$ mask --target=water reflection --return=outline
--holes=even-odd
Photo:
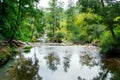
[[[39,70],[38,59],[37,59],[35,54],[34,59],[35,57],[35,63],[33,63],[33,62],[30,58],[26,59],[22,56],[24,55],[20,55],[19,59],[17,60],[13,66],[13,67],[9,72],[9,78],[10,76],[9,80],[42,80],[42,77],[39,76],[38,71]]]
[[[13,67],[9,72],[10,78],[11,76],[10,80],[104,80],[118,80],[113,78],[112,79],[112,75],[110,69],[107,65],[103,66],[105,65],[103,64],[108,64],[102,61],[101,63],[101,59],[98,53],[99,53],[98,49],[93,46],[88,47],[82,46],[42,46],[40,47],[35,47],[31,49],[30,53],[24,54],[26,53],[20,53],[22,54],[17,56],[19,57],[16,57],[16,61]],[[118,67],[117,70],[120,70]],[[117,66],[119,66],[118,64]],[[109,69],[106,69],[107,68]]]
[[[69,54],[64,57],[63,58],[63,67],[65,72],[67,72],[69,67],[70,67],[70,59],[71,55]]]
[[[60,65],[60,60],[58,56],[56,56],[53,52],[49,54],[45,57],[45,58],[47,62],[46,62],[48,66],[49,69],[53,71],[57,70],[57,65]]]
[[[93,67],[99,65],[100,65],[100,60],[95,58],[96,57],[91,56],[89,53],[85,52],[83,52],[81,56],[80,54],[80,61],[79,61],[81,66],[82,64],[84,67],[84,65],[89,67]]]
[[[77,79],[80,80],[86,80],[84,79],[79,76],[78,77]]]

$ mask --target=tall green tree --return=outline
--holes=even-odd
[[[99,9],[101,8],[101,2],[104,2],[102,1],[100,2],[99,0],[78,0],[77,2],[77,6],[79,10],[79,12],[89,12],[98,13]]]
[[[114,38],[116,37],[115,34],[114,29],[116,26],[116,24],[119,24],[117,20],[116,22],[114,19],[120,16],[120,10],[119,12],[120,8],[120,1],[115,1],[117,2],[110,2],[106,3],[107,5],[102,8],[99,14],[103,16],[103,23],[107,26],[108,30],[110,30],[111,33]],[[113,15],[113,13],[114,13],[114,14]]]
[[[6,0],[4,0],[0,1],[0,33],[1,31],[0,36],[3,36],[0,38],[4,38],[4,40],[8,40],[8,43],[11,43],[13,40],[14,39],[16,38],[16,32],[17,34],[20,28],[20,26],[24,26],[22,24],[22,20],[23,22],[26,18],[27,17],[31,15],[33,12],[34,14],[35,9],[33,8],[35,7],[34,2],[38,2],[40,0],[24,0],[26,1],[18,0],[10,0],[12,1]]]
[[[68,3],[68,8],[65,13],[66,13],[66,27],[68,34],[66,35],[70,36],[68,38],[71,36],[74,36],[75,26],[74,24],[75,20],[75,13],[76,15],[75,10],[74,2],[71,0],[69,0]],[[68,40],[70,40],[69,38]]]
[[[21,40],[28,41],[35,41],[36,39],[37,38],[41,36],[44,32],[45,22],[44,13],[43,9],[38,9],[37,4],[36,6],[30,9],[29,12],[28,11],[25,15],[24,13],[24,17],[22,21],[22,25],[20,25],[20,27],[16,35],[16,38]]]
[[[0,2],[0,29],[1,27],[0,32],[2,33],[0,33],[2,37],[6,40],[6,39],[9,40],[14,36],[14,32],[17,32],[15,31],[17,27],[17,22],[18,18],[16,14],[18,14],[18,7],[17,9],[18,5],[18,4],[16,0],[10,0],[12,1],[6,0],[4,0]]]
[[[57,29],[60,29],[60,13],[62,11],[62,7],[60,5],[58,5],[58,0],[52,0],[49,2],[49,5],[50,7],[48,9],[49,10],[48,17],[47,18],[49,19],[47,21],[48,21],[48,25],[50,30],[49,30],[50,32],[48,33],[48,37],[51,37],[51,40],[53,42],[55,41],[55,33]],[[51,32],[52,29],[52,32]],[[52,33],[52,34],[51,33]]]

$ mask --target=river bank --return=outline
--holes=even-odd
[[[22,49],[23,51],[23,47],[28,46],[33,46],[31,47],[44,45],[55,46],[76,46],[74,45],[81,46],[96,46],[96,45],[92,43],[90,44],[80,44],[66,43],[41,43],[37,42],[33,43],[27,43],[19,41],[15,41],[14,39],[14,46],[11,46],[7,45],[3,47],[0,47],[0,66],[4,65],[6,62],[7,62],[17,54],[21,52]],[[29,49],[26,49],[26,51],[29,51]]]
[[[22,51],[25,46],[33,46],[31,47],[44,45],[55,46],[76,46],[74,45],[81,46],[79,45],[83,46],[84,45],[78,44],[74,44],[70,43],[64,44],[66,43],[36,43],[38,42],[34,43],[27,43],[19,41],[15,41],[14,40],[15,44],[16,45],[12,46],[7,45],[3,47],[0,47],[0,67],[7,63],[9,60],[13,58],[13,55],[14,57],[17,53],[18,54]],[[85,44],[84,46],[90,46],[93,44]],[[27,52],[28,52],[30,48],[28,47],[29,48],[24,51]]]
[[[9,45],[6,43],[5,42],[3,46],[0,46],[0,67],[1,67],[5,64],[11,59],[14,57],[12,56],[16,56],[15,55],[20,53],[23,48],[23,47],[25,44],[24,43],[20,41],[16,41],[14,40],[12,45]]]

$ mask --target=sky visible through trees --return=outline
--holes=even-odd
[[[49,1],[51,0],[40,0],[39,5],[37,6],[45,8],[49,7]],[[63,2],[64,8],[66,9],[68,5],[68,0],[58,0],[59,3],[59,1]],[[74,4],[76,4],[77,0],[73,0]]]

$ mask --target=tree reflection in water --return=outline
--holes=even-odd
[[[9,72],[10,79],[8,80],[42,80],[42,77],[39,76],[38,71],[39,70],[38,59],[37,59],[35,54],[34,56],[35,60],[34,64],[32,60],[33,59],[28,58],[30,59],[25,59],[22,54],[19,59],[18,58],[18,62],[17,60],[14,66],[13,64],[13,67]]]
[[[75,52],[70,51],[72,50],[72,49],[68,50],[68,46],[66,49],[63,47],[53,48],[55,47],[49,47],[50,49],[49,51],[47,47],[47,49],[43,47],[42,46],[43,52],[36,52],[39,51],[35,49],[40,49],[41,51],[41,46],[40,48],[32,49],[30,54],[19,55],[19,59],[17,56],[16,61],[12,69],[10,69],[9,73],[10,73],[9,77],[11,78],[5,80],[44,80],[42,79],[49,80],[86,80],[120,80],[119,77],[113,76],[117,78],[112,78],[112,76],[111,72],[114,72],[116,76],[118,74],[120,74],[120,64],[114,59],[106,60],[104,59],[101,63],[101,58],[100,58],[96,55],[92,54],[92,50],[91,52],[87,51],[79,51],[79,49],[73,46],[73,51],[77,51]],[[49,72],[51,71],[56,71],[53,73]],[[76,52],[80,52],[81,53],[76,53]],[[46,53],[46,54],[43,53],[47,52]],[[116,68],[114,67],[117,66]],[[38,73],[39,70],[39,75]],[[39,62],[39,66],[38,64]],[[111,63],[113,64],[110,64]],[[43,65],[44,64],[46,65]],[[115,72],[116,71],[118,72]],[[74,76],[71,76],[72,75]]]
[[[82,79],[79,75],[77,79],[80,80],[84,80],[86,79]]]
[[[83,65],[90,67],[90,68],[96,66],[100,65],[99,64],[99,61],[95,61],[98,59],[95,59],[95,57],[90,56],[90,54],[86,52],[84,52],[84,54],[83,52],[81,56],[80,54],[80,61],[79,61],[81,65],[85,66]]]
[[[116,58],[109,58],[111,59],[104,58],[105,59],[102,59],[103,64],[104,62],[104,68],[110,69],[109,70],[110,72],[114,74],[111,80],[120,80],[120,62],[118,57],[118,59]]]
[[[71,55],[69,53],[67,56],[63,57],[64,61],[63,59],[63,67],[65,72],[67,72],[69,67],[70,67],[70,59]]]
[[[80,62],[79,60],[80,65],[84,66],[84,65],[90,68],[92,68],[96,66],[101,66],[101,71],[97,74],[99,75],[95,77],[91,80],[106,80],[106,78],[109,73],[108,69],[107,71],[106,68],[104,68],[102,64],[101,65],[100,61],[96,61],[97,59],[96,58],[91,56],[89,53],[85,52],[84,53],[83,52],[81,56],[80,54]],[[84,78],[80,78],[83,76],[78,76],[78,78],[76,79],[81,80],[86,80]],[[110,78],[110,80],[111,80],[111,79]]]
[[[60,65],[60,61],[59,56],[54,54],[54,52],[53,52],[49,54],[45,57],[45,58],[47,62],[46,62],[49,69],[53,71],[56,71],[57,69],[57,65]]]

